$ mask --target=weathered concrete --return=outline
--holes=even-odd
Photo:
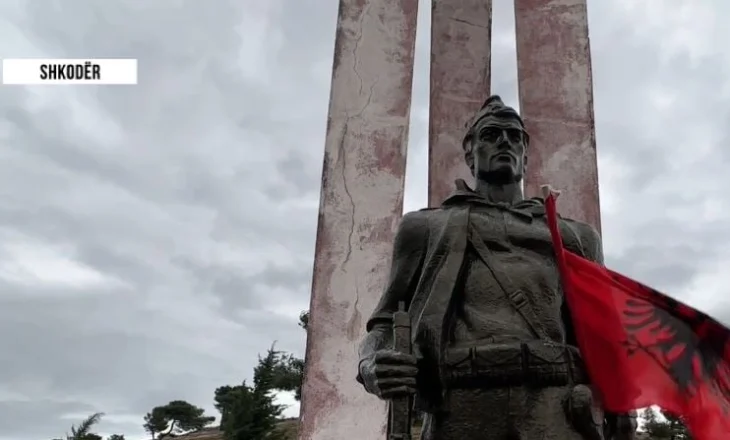
[[[567,217],[586,222],[601,230],[593,98],[592,70],[587,18],[586,0],[515,0],[515,11],[519,92],[521,112],[531,138],[525,180],[526,197],[541,196],[540,185],[549,184],[563,193],[557,203],[560,213]]]
[[[386,433],[386,405],[363,391],[362,386],[355,381],[358,360],[357,345],[364,331],[364,323],[382,292],[388,272],[394,232],[401,215],[411,95],[417,9],[418,0],[340,0],[324,163],[311,304],[311,311],[299,440],[341,440],[354,437],[360,440],[381,440]]]
[[[525,180],[525,190],[528,197],[540,195],[540,185],[548,183],[564,192],[558,202],[561,214],[594,225],[600,232],[600,217],[593,103],[592,77],[586,6],[586,0],[515,0],[519,91],[521,112],[531,136],[531,146],[528,153],[529,158]]]
[[[480,107],[490,92],[492,0],[432,0],[431,65],[430,78],[429,171],[429,206],[438,206],[448,194],[454,190],[454,179],[463,178],[468,182],[474,181],[465,163],[461,142],[465,133],[464,125]]]

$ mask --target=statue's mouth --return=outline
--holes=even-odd
[[[501,161],[510,161],[514,159],[514,157],[512,154],[505,152],[504,152],[496,154],[493,158],[496,160]]]

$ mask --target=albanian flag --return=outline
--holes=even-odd
[[[708,316],[649,287],[570,252],[563,247],[558,225],[556,207],[557,193],[544,186],[547,216],[567,303],[571,312],[578,344],[593,385],[600,395],[604,408],[609,412],[622,413],[656,404],[682,419],[696,440],[730,440],[730,330]]]

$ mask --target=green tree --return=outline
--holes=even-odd
[[[301,400],[302,387],[303,383],[305,363],[304,359],[295,356],[290,354],[282,354],[278,359],[274,372],[274,376],[275,388],[282,391],[287,391],[294,392],[294,396],[297,401]],[[307,331],[309,324],[309,311],[304,311],[300,313],[298,325]]]
[[[670,436],[670,440],[692,440],[691,434],[689,432],[682,418],[674,415],[664,410],[660,410],[661,413],[669,426]]]
[[[238,399],[243,398],[249,394],[248,387],[245,382],[241,385],[235,386],[224,386],[218,387],[215,391],[214,397],[215,407],[221,415],[220,422],[221,429],[226,425],[230,417],[234,405]]]
[[[71,428],[71,434],[67,434],[65,440],[104,440],[100,435],[91,432],[92,427],[100,422],[104,414],[102,413],[95,413],[88,417],[77,426],[73,425]],[[106,440],[125,440],[124,435],[113,434]],[[56,440],[63,440],[61,439],[53,439]]]
[[[151,412],[147,413],[145,417],[143,426],[146,432],[152,435],[153,439],[161,439],[170,436],[174,436],[190,432],[199,431],[214,421],[216,417],[206,416],[203,409],[184,401],[178,400],[172,401],[165,405],[153,408]]]
[[[299,326],[303,328],[306,332],[308,330],[309,322],[309,318],[310,312],[308,311],[304,311],[300,313],[299,320]]]
[[[216,407],[221,414],[221,419],[220,428],[224,433],[225,439],[235,439],[239,430],[243,432],[245,426],[256,424],[251,415],[254,405],[254,389],[244,381],[241,385],[233,386],[223,386],[216,389],[214,398]]]
[[[304,360],[291,354],[276,351],[272,345],[265,358],[259,358],[259,362],[254,371],[254,382],[251,386],[244,381],[241,385],[220,387],[215,390],[215,406],[221,415],[220,425],[227,440],[255,440],[264,438],[272,440],[279,434],[273,430],[284,408],[274,404],[272,393],[277,390],[294,392],[296,400],[300,400],[304,369]],[[300,313],[298,325],[306,331],[309,325],[309,311],[304,311]]]
[[[667,424],[663,421],[659,419],[657,412],[652,408],[647,408],[640,414],[644,422],[644,429],[650,436],[651,440],[658,440],[667,438],[670,434]]]
[[[281,364],[283,355],[272,346],[264,358],[259,357],[259,361],[254,370],[253,386],[244,382],[240,385],[219,387],[215,393],[215,406],[221,413],[221,429],[226,440],[277,440],[279,437],[275,427],[284,407],[275,403],[272,393],[277,389],[277,368]]]
[[[644,423],[644,429],[649,435],[651,440],[693,440],[681,418],[674,415],[666,411],[660,409],[658,414],[653,408],[648,408],[643,411],[642,416]]]
[[[233,386],[227,385],[216,388],[214,400],[215,402],[215,407],[221,414],[221,431],[225,427],[241,408],[250,408],[253,404],[253,389],[245,381],[240,385]]]
[[[104,440],[98,435],[91,432],[92,428],[100,422],[104,414],[100,412],[91,415],[85,419],[78,425],[72,425],[71,429],[71,433],[66,435],[66,440]]]
[[[283,354],[278,361],[274,368],[274,388],[283,391],[287,391],[294,392],[294,396],[297,401],[301,400],[304,371],[304,359],[298,358],[290,354]]]

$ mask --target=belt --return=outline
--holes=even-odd
[[[577,348],[569,345],[555,344],[540,340],[524,343],[502,344],[492,344],[476,347],[446,349],[446,385],[451,388],[496,388],[512,386],[524,386],[541,387],[589,384],[588,376]]]

